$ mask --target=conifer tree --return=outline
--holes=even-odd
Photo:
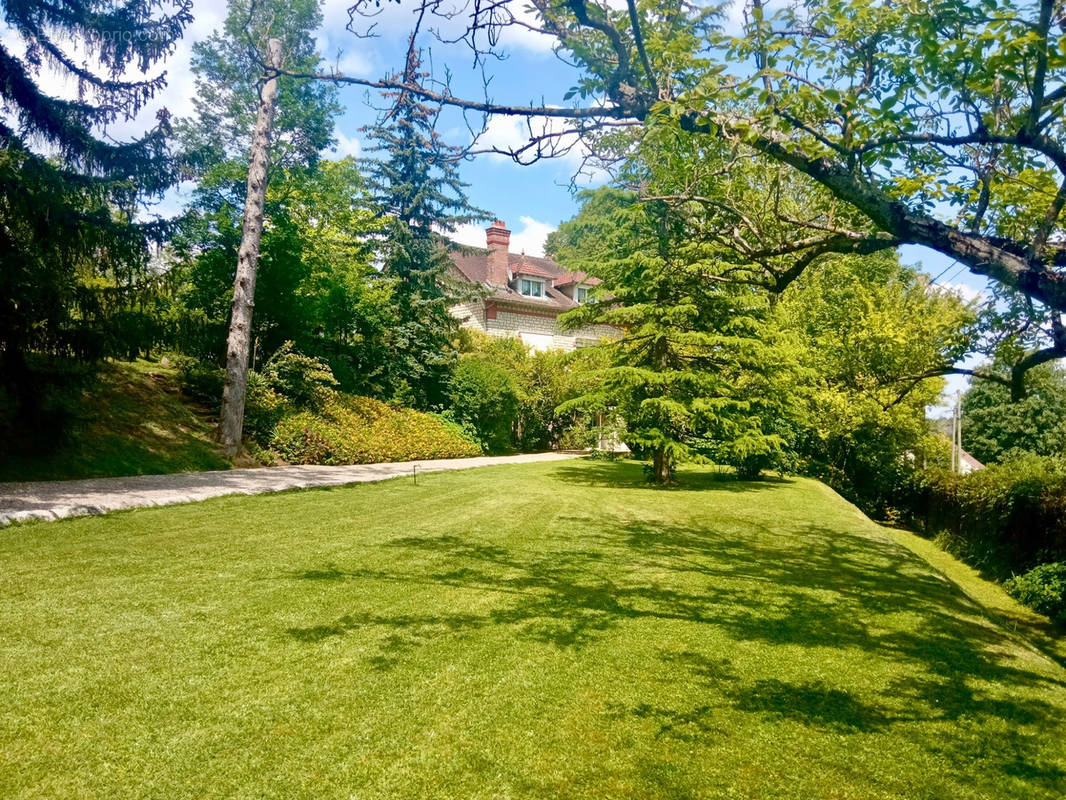
[[[677,463],[684,460],[706,458],[735,467],[742,478],[756,478],[763,469],[783,466],[790,456],[789,443],[778,424],[793,413],[788,395],[792,367],[788,347],[782,346],[767,322],[769,303],[766,294],[721,278],[730,267],[715,250],[692,238],[683,215],[661,203],[643,203],[624,190],[602,189],[585,195],[586,203],[576,219],[563,224],[549,239],[549,246],[568,267],[582,269],[602,279],[597,298],[567,316],[568,324],[612,324],[624,331],[619,341],[607,344],[613,354],[613,365],[602,371],[602,382],[592,391],[561,406],[560,411],[579,409],[619,414],[626,423],[625,442],[637,452],[651,457],[650,479],[656,484],[671,484]]]
[[[457,166],[461,151],[444,143],[435,127],[441,110],[405,91],[389,94],[393,104],[380,121],[365,130],[371,142],[367,150],[380,156],[363,160],[372,202],[381,221],[383,273],[396,281],[394,296],[396,320],[392,333],[391,387],[396,400],[427,409],[444,401],[447,377],[456,354],[451,340],[458,324],[448,310],[462,294],[458,284],[449,277],[448,235],[462,224],[489,218],[487,213],[473,207],[467,200]],[[408,83],[421,79],[419,52],[411,45],[403,78]]]
[[[134,226],[135,202],[143,194],[158,194],[172,183],[174,174],[166,145],[171,128],[166,110],[158,112],[158,125],[136,140],[114,143],[106,133],[108,125],[132,119],[166,83],[165,72],[133,81],[125,76],[131,68],[147,75],[171,52],[191,18],[191,0],[133,0],[120,4],[98,0],[70,0],[49,3],[3,0],[4,21],[21,42],[20,53],[7,40],[0,44],[0,99],[8,113],[0,122],[0,335],[1,373],[7,383],[25,390],[25,353],[36,349],[88,357],[102,354],[78,322],[93,302],[85,280],[105,269],[132,274],[146,263],[149,226]],[[79,99],[66,100],[50,96],[39,84],[48,71],[77,83]]]

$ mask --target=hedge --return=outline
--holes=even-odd
[[[962,476],[943,470],[932,470],[916,473],[903,504],[912,524],[931,538],[937,538],[946,549],[983,571],[1001,579],[1025,572],[1041,564],[1066,560],[1066,471],[1055,461],[1034,458],[997,465]]]
[[[275,426],[270,445],[288,463],[338,465],[481,456],[481,448],[465,436],[460,427],[437,416],[408,409],[397,409],[370,398],[337,394],[318,412],[302,411],[286,415]]]

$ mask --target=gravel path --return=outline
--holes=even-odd
[[[191,502],[232,494],[258,494],[298,488],[333,486],[382,480],[403,475],[411,475],[416,467],[419,473],[509,464],[564,460],[579,457],[578,453],[543,453],[512,456],[448,459],[346,466],[288,466],[50,482],[0,483],[0,525],[22,520],[37,519],[51,520],[66,517],[105,513],[116,510]]]

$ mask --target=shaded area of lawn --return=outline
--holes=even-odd
[[[39,418],[31,424],[4,416],[8,411],[0,401],[0,430],[4,443],[0,459],[0,481],[60,480],[220,469],[231,467],[213,438],[214,418],[181,393],[175,369],[151,361],[107,362],[92,371],[57,368],[50,377]]]
[[[214,501],[192,506],[13,529],[0,542],[5,601],[0,614],[2,696],[13,698],[0,725],[0,789],[4,796],[534,797],[1059,798],[1066,792],[1066,672],[987,619],[968,597],[819,484],[804,480],[738,483],[707,472],[684,473],[679,491],[644,489],[637,464],[571,463],[484,469],[346,489]]]

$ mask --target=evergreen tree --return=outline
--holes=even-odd
[[[789,398],[790,363],[788,350],[766,323],[769,307],[767,295],[721,278],[730,265],[719,260],[715,251],[693,239],[683,216],[662,204],[638,202],[634,195],[620,190],[607,189],[586,195],[586,204],[576,219],[562,225],[549,244],[567,266],[583,269],[603,280],[595,300],[567,316],[570,324],[602,323],[618,326],[625,332],[613,347],[614,365],[604,370],[599,388],[560,407],[621,414],[626,424],[625,442],[636,452],[652,457],[651,480],[659,484],[671,483],[678,461],[706,458],[735,466],[740,476],[754,479],[763,469],[786,466],[790,445],[780,426],[794,411]]]
[[[375,125],[364,129],[371,141],[367,151],[381,155],[364,161],[372,201],[381,221],[383,273],[395,279],[394,298],[396,318],[392,335],[392,392],[395,399],[426,409],[444,402],[447,379],[456,356],[453,340],[458,324],[448,311],[461,295],[460,285],[449,277],[450,263],[446,235],[455,231],[458,225],[488,218],[488,214],[469,205],[457,167],[460,151],[445,144],[435,128],[441,111],[409,93],[398,91],[389,95],[394,104]],[[411,47],[403,79],[410,83],[422,78],[418,51]]]
[[[34,350],[91,357],[105,354],[101,333],[87,325],[106,304],[94,287],[129,288],[147,263],[147,242],[153,227],[133,225],[137,196],[158,194],[174,181],[167,143],[171,128],[165,110],[158,112],[158,124],[138,140],[115,143],[104,134],[109,124],[133,118],[165,84],[165,72],[139,81],[123,77],[130,67],[146,73],[171,52],[191,17],[191,1],[132,0],[119,5],[101,0],[70,0],[54,3],[3,1],[4,21],[26,47],[20,58],[6,42],[0,45],[0,95],[8,115],[0,123],[0,337],[0,357],[4,382],[25,393],[32,384],[26,377],[25,353]],[[75,81],[80,91],[77,101],[51,97],[37,85],[44,69]],[[69,42],[76,42],[85,53],[70,54]]]

